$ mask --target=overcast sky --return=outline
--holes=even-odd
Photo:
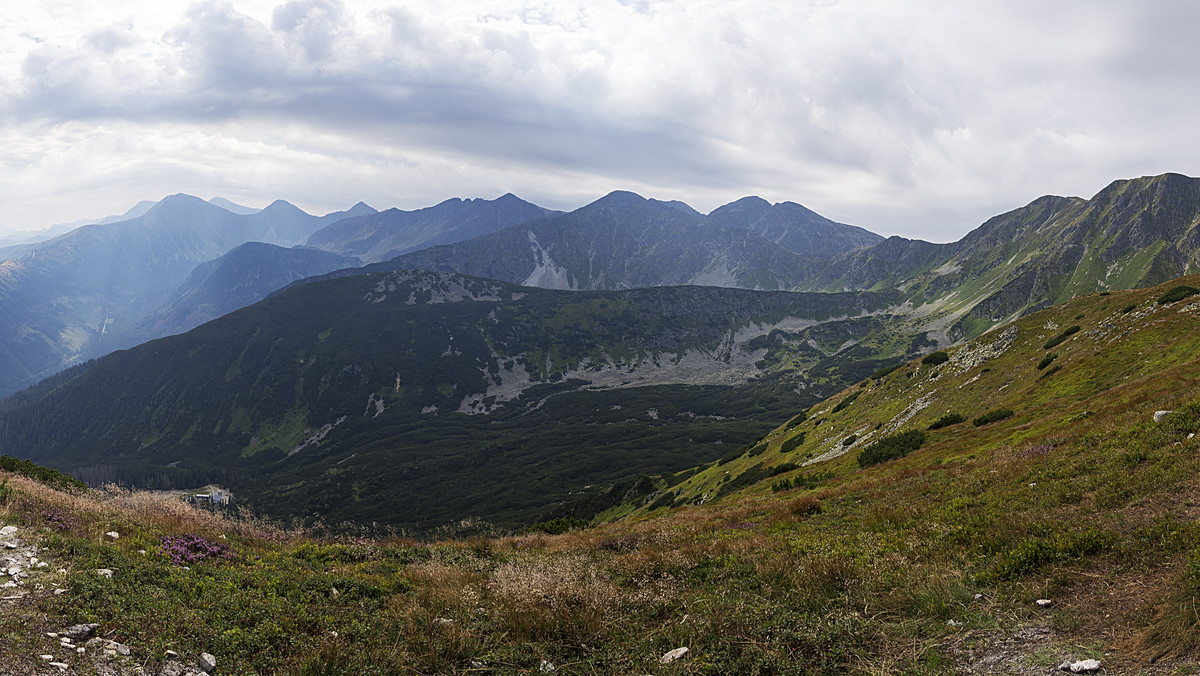
[[[879,232],[938,241],[954,241],[992,215],[1023,205],[1043,194],[1090,196],[1115,179],[1169,172],[1200,175],[1200,48],[1200,2],[1141,1],[707,0],[415,0],[251,0],[180,2],[172,0],[33,0],[5,5],[0,28],[0,231],[42,228],[53,223],[120,213],[140,200],[184,192],[205,198],[221,196],[258,208],[279,197],[317,214],[365,201],[377,208],[420,208],[450,197],[496,197],[508,191],[544,206],[571,210],[618,188],[685,202],[704,212],[748,194],[801,203],[828,217]]]

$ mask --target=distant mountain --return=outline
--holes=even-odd
[[[78,227],[91,224],[104,224],[113,223],[138,217],[143,215],[157,203],[150,201],[141,201],[123,214],[91,219],[83,219],[69,223],[60,223],[43,230],[35,231],[23,231],[8,233],[0,240],[0,260],[6,260],[10,258],[19,257],[29,250],[33,244],[51,239],[60,235],[65,234]]]
[[[21,257],[0,262],[0,355],[0,393],[11,392],[78,361],[126,346],[114,339],[136,326],[146,314],[160,307],[197,264],[211,260],[248,241],[260,241],[288,247],[301,243],[314,231],[339,219],[371,212],[371,208],[360,204],[350,210],[316,218],[281,200],[251,215],[238,215],[189,195],[169,196],[138,217],[106,225],[89,225],[29,248]]]
[[[771,290],[794,288],[828,264],[828,251],[842,252],[874,237],[860,229],[821,220],[820,228],[840,233],[838,237],[815,237],[820,250],[804,249],[806,236],[798,232],[808,227],[815,215],[805,210],[751,201],[706,217],[683,205],[646,199],[633,193],[618,191],[568,214],[530,222],[454,245],[436,247],[394,258],[381,268],[449,270],[533,286],[562,289],[616,289],[689,284]],[[756,228],[805,252],[797,253],[755,232]]]
[[[494,232],[516,224],[560,214],[522,200],[510,193],[495,200],[471,199],[450,199],[431,207],[412,211],[393,209],[349,219],[344,219],[313,234],[308,240],[308,246],[356,257],[367,263],[383,261],[405,253],[433,246],[458,242]]]
[[[873,245],[881,241],[882,237],[865,229],[832,221],[794,202],[770,203],[758,197],[746,197],[714,210],[707,217],[708,222],[719,227],[744,229],[761,236],[795,253],[816,259],[827,259],[849,251]]]
[[[208,200],[209,203],[236,214],[247,215],[258,212],[258,209],[242,206],[222,197],[214,197]]]
[[[872,247],[844,254],[801,288],[813,290],[856,290],[898,287],[906,290],[912,304],[926,306],[920,312],[941,314],[953,320],[949,335],[955,340],[975,336],[994,325],[1081,294],[1149,286],[1200,270],[1200,180],[1175,174],[1116,181],[1089,200],[1073,197],[1044,196],[1023,207],[995,217],[953,244],[936,244],[893,237]]]
[[[359,266],[358,259],[307,247],[284,248],[258,242],[251,242],[239,246],[219,258],[198,265],[163,306],[143,319],[124,342],[131,345],[155,338],[181,333],[228,313],[259,301],[296,280],[323,274],[338,269]]]
[[[134,482],[177,470],[194,479],[198,472],[229,483],[239,495],[276,515],[309,514],[315,509],[331,519],[354,518],[419,528],[475,514],[517,523],[592,481],[666,470],[721,456],[823,395],[868,375],[881,364],[920,354],[924,343],[897,340],[890,328],[899,293],[803,294],[695,287],[578,292],[535,289],[448,273],[398,271],[339,278],[297,286],[180,335],[154,341],[73,369],[5,400],[0,420],[0,445],[67,469],[107,467],[98,474]]]

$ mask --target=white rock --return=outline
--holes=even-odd
[[[689,647],[680,647],[664,654],[659,660],[661,664],[669,664],[685,656],[689,651]]]
[[[556,669],[552,663],[546,660],[541,660],[539,667],[539,673],[555,673]]]
[[[49,666],[54,666],[58,668],[62,671],[65,671],[69,666],[68,664],[60,662],[49,662]]]
[[[95,571],[99,576],[107,578],[112,578],[114,572],[110,569],[103,568],[101,569],[96,569]]]
[[[208,672],[213,670],[216,668],[217,664],[216,658],[212,654],[206,653],[202,653],[198,660],[198,666],[204,671]]]
[[[1058,668],[1063,671],[1068,671],[1072,673],[1087,673],[1099,670],[1101,666],[1101,661],[1094,659],[1088,659],[1075,662],[1066,661]]]
[[[1053,601],[1049,599],[1039,599],[1035,602],[1038,607],[1043,608],[1047,608],[1053,606]]]
[[[1174,412],[1173,410],[1158,410],[1153,415],[1153,419],[1155,423],[1160,422],[1168,415]]]
[[[40,658],[46,661],[53,661],[54,658],[53,655],[45,654],[41,655],[40,654]]]
[[[18,532],[18,528],[10,525],[0,528],[0,538],[8,538],[14,536]]]
[[[118,532],[114,531],[110,531],[103,534],[109,538],[115,540],[119,539],[120,536]]]
[[[76,647],[76,653],[80,654],[84,654],[86,652],[86,648],[82,647],[78,647],[77,649]]]

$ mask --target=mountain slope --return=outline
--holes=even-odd
[[[194,197],[176,194],[161,201],[142,216],[117,223],[81,227],[60,237],[33,246],[19,258],[0,261],[0,393],[11,392],[78,361],[126,346],[112,338],[135,325],[144,315],[160,306],[198,263],[217,258],[239,244],[254,240],[287,247],[304,241],[312,231],[343,217],[364,213],[371,208],[361,204],[349,211],[314,217],[282,201],[253,214],[238,215]]]
[[[1200,180],[1175,174],[1116,181],[1089,200],[1048,196],[989,220],[957,242],[943,246],[894,238],[869,249],[853,252],[832,265],[804,288],[848,290],[897,286],[907,289],[914,304],[928,303],[925,313],[943,313],[955,322],[950,334],[957,339],[974,336],[996,324],[1077,295],[1100,291],[1144,287],[1200,270]]]
[[[353,276],[302,285],[180,335],[155,341],[62,374],[6,401],[0,449],[37,449],[38,460],[73,469],[106,466],[130,483],[192,469],[209,472],[274,514],[311,514],[310,506],[331,518],[355,518],[422,528],[476,514],[510,523],[530,518],[582,485],[690,465],[697,456],[715,457],[786,417],[786,411],[897,359],[921,353],[925,342],[895,337],[888,312],[898,294],[796,294],[693,287],[570,293],[522,287],[452,274],[399,272]],[[447,495],[447,484],[472,486],[470,491]],[[539,480],[514,478],[537,466]]]
[[[795,253],[816,259],[827,259],[852,250],[877,244],[883,238],[865,229],[834,222],[794,202],[784,202],[773,205],[759,197],[746,197],[718,208],[707,215],[708,222],[719,227],[746,229]]]
[[[393,209],[339,221],[312,234],[307,241],[308,246],[358,258],[367,263],[382,261],[402,254],[432,246],[452,243],[491,233],[513,225],[562,213],[535,206],[509,193],[495,200],[471,199],[451,199],[434,206],[413,211]]]
[[[141,321],[130,336],[124,338],[125,343],[132,345],[156,338],[181,333],[201,324],[256,302],[297,280],[327,273],[333,270],[359,266],[360,260],[333,253],[305,247],[285,248],[257,242],[250,242],[237,247],[219,258],[197,265],[164,305]]]
[[[41,653],[65,660],[73,669],[125,673],[172,669],[212,651],[222,672],[384,673],[592,673],[1019,674],[1097,671],[1107,674],[1195,674],[1199,655],[1200,465],[1200,293],[1171,293],[1174,285],[1200,286],[1197,276],[1152,289],[1089,295],[1037,313],[978,340],[864,381],[697,473],[643,479],[586,499],[634,497],[641,512],[588,528],[562,518],[504,538],[476,520],[455,524],[434,541],[366,537],[365,527],[337,539],[185,505],[166,493],[80,493],[67,478],[12,458],[0,458],[0,510],[12,556],[25,567],[0,609],[0,657],[9,668],[39,672]],[[59,633],[83,621],[98,623],[97,633],[131,651],[129,659],[63,647]],[[923,430],[924,444],[904,456],[862,467],[857,458],[884,435]],[[972,425],[971,415],[1011,407],[1012,415]],[[868,445],[842,441],[859,428],[876,435]],[[965,413],[968,420],[928,429],[948,412]],[[799,468],[834,446],[846,451]],[[447,484],[444,496],[453,500],[466,486]],[[666,509],[679,490],[686,504]]]

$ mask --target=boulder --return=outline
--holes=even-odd
[[[198,660],[198,666],[204,671],[209,672],[215,670],[217,663],[216,658],[212,654],[206,653],[202,653]]]
[[[78,624],[67,628],[58,633],[60,636],[75,641],[83,641],[91,637],[99,627],[100,624],[92,623],[86,624]]]
[[[689,648],[685,647],[680,647],[664,654],[659,660],[661,664],[669,664],[685,656],[689,652]]]
[[[1059,666],[1060,670],[1072,673],[1091,673],[1099,670],[1101,666],[1101,661],[1094,659],[1087,659],[1074,662],[1066,661]]]

